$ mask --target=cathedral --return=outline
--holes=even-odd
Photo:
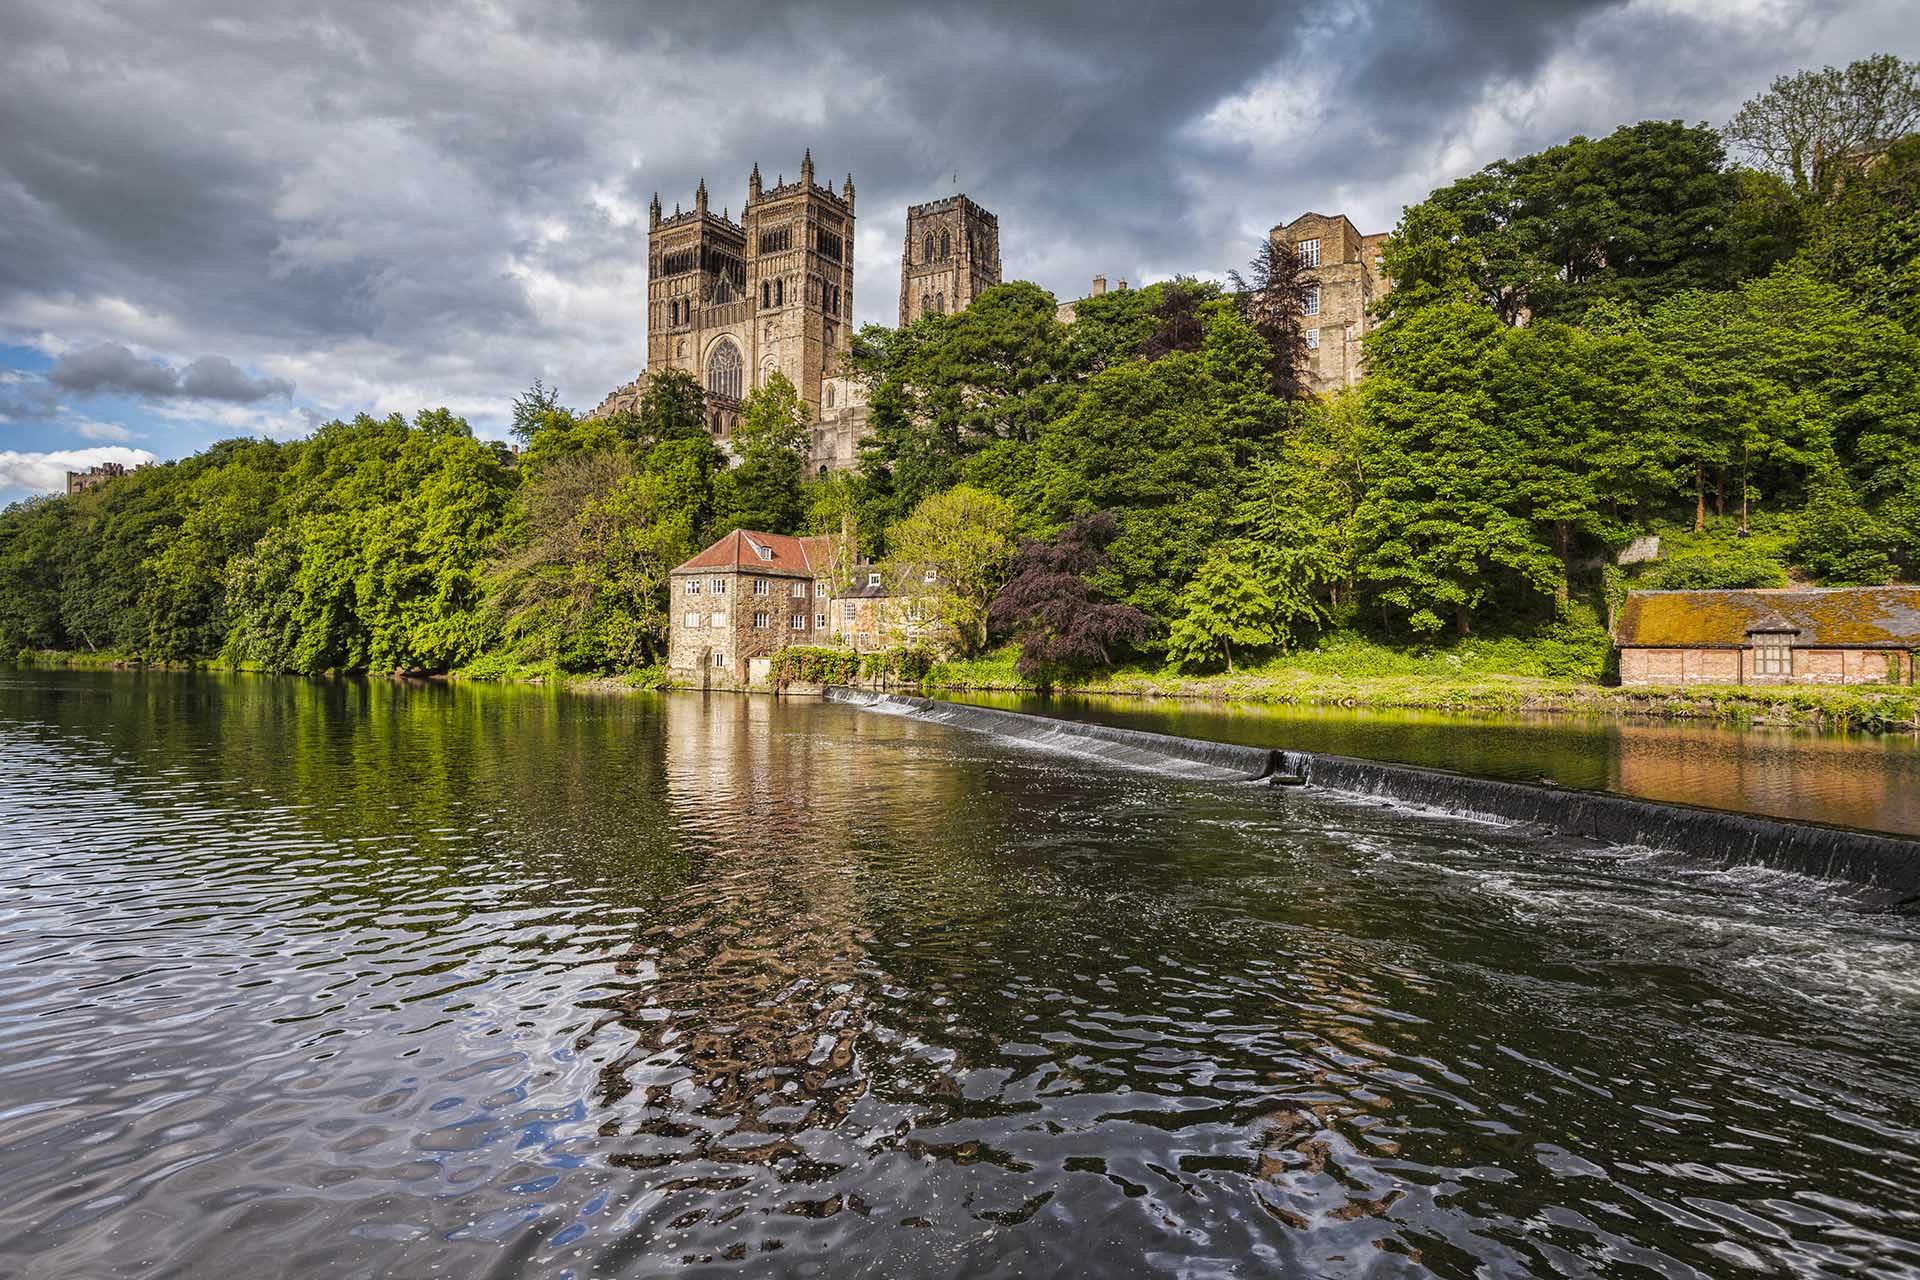
[[[854,467],[868,417],[864,386],[843,367],[853,336],[855,187],[850,173],[839,190],[817,183],[810,148],[794,184],[780,177],[769,187],[754,164],[738,222],[728,206],[714,214],[704,179],[696,189],[693,208],[664,214],[657,193],[649,208],[646,366],[639,379],[608,394],[593,416],[637,408],[649,372],[670,369],[692,374],[705,389],[709,432],[725,447],[738,424],[744,397],[778,371],[787,377],[807,407],[810,424],[809,473],[819,475]],[[923,314],[960,312],[1001,278],[998,220],[962,194],[908,208],[901,276],[900,321],[903,326]]]
[[[837,193],[830,184],[817,184],[810,149],[803,158],[797,182],[765,185],[757,163],[750,174],[739,221],[726,209],[714,214],[704,180],[696,190],[693,210],[663,215],[657,194],[649,210],[647,370],[675,369],[694,375],[707,390],[709,430],[724,443],[738,424],[741,399],[779,371],[795,386],[813,421],[815,469],[842,465],[839,431],[853,406],[841,360],[851,346],[853,304],[855,188],[850,174]]]

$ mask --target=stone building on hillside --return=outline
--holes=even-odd
[[[1289,223],[1274,227],[1269,234],[1274,243],[1290,245],[1318,282],[1306,316],[1310,386],[1322,395],[1356,383],[1365,374],[1362,341],[1370,323],[1368,307],[1391,291],[1391,283],[1384,270],[1381,249],[1389,233],[1361,234],[1345,214],[1327,215],[1307,212]]]
[[[90,489],[127,474],[127,467],[120,463],[109,462],[89,467],[85,472],[66,471],[66,495],[71,496]]]
[[[935,201],[908,207],[901,270],[899,325],[904,328],[913,320],[930,313],[951,314],[965,309],[983,292],[1001,282],[998,218],[961,193]]]
[[[1920,649],[1920,586],[1818,589],[1631,591],[1613,626],[1623,686],[1798,684],[1911,684],[1915,677],[1915,652]]]
[[[878,567],[843,554],[847,543],[835,536],[797,537],[735,529],[673,570],[670,579],[669,675],[705,687],[733,687],[767,680],[773,656],[785,647],[843,645],[861,653],[929,641],[931,632],[917,600],[908,592],[890,588]]]

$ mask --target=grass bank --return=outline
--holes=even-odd
[[[1483,713],[1549,712],[1668,719],[1700,719],[1726,724],[1779,724],[1920,731],[1920,688],[1908,686],[1705,686],[1628,689],[1604,685],[1596,677],[1551,673],[1562,659],[1512,639],[1434,650],[1400,650],[1353,637],[1341,637],[1319,647],[1228,674],[1185,675],[1154,667],[1132,666],[1051,685],[1054,692],[1264,704]],[[1037,691],[1014,671],[1015,650],[1008,648],[977,659],[936,664],[922,687],[931,692]]]

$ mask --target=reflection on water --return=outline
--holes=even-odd
[[[591,698],[536,691],[176,676],[0,674],[0,1276],[845,1274],[1920,1275],[1920,928],[1834,909],[1817,882],[1535,847],[1513,833],[1313,796],[1105,769],[977,735],[840,706],[692,695]]]
[[[1920,734],[1847,733],[1781,727],[1729,728],[1691,722],[1641,723],[1593,717],[1537,714],[1476,717],[1417,711],[1371,711],[1109,698],[971,694],[953,700],[1193,737],[1377,759],[1504,779],[1535,781],[1865,829],[1920,834]]]

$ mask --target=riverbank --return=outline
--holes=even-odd
[[[975,660],[937,663],[920,683],[875,683],[875,687],[930,694],[1045,692],[1208,703],[1384,710],[1418,710],[1468,714],[1554,713],[1648,720],[1701,721],[1734,726],[1792,726],[1920,733],[1920,688],[1909,686],[1693,686],[1681,688],[1621,688],[1573,678],[1460,671],[1432,662],[1439,669],[1343,675],[1309,664],[1268,666],[1232,674],[1186,675],[1142,667],[1124,667],[1094,677],[1057,681],[1044,689],[1016,674],[1010,649]],[[677,687],[658,666],[617,674],[576,674],[484,661],[441,678],[482,682],[556,685],[583,692],[611,693]],[[187,670],[195,664],[151,664],[131,655],[97,652],[32,651],[18,655],[19,665],[46,668]],[[792,695],[818,693],[816,686],[792,685],[781,691]]]

